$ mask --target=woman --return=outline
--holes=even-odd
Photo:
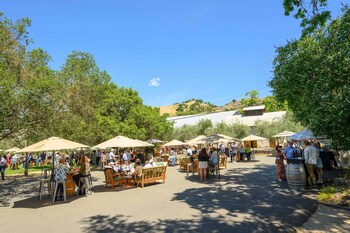
[[[69,172],[69,168],[66,163],[65,159],[61,159],[60,158],[59,163],[55,168],[55,176],[54,178],[55,182],[65,180],[67,179],[67,173]],[[58,198],[59,197],[61,201],[63,200],[63,196],[64,192],[63,188],[64,188],[62,183],[59,183],[58,186],[56,196],[56,202]]]
[[[198,156],[199,164],[199,172],[200,180],[206,180],[208,164],[209,158],[209,154],[208,156],[206,148],[202,148]]]
[[[103,151],[101,155],[101,170],[105,169],[104,168],[107,164],[107,160],[106,151]]]
[[[79,171],[78,174],[74,175],[73,174],[73,179],[75,183],[79,190],[79,193],[81,196],[82,192],[82,187],[79,187],[79,179],[82,177],[89,177],[90,175],[90,161],[88,157],[86,156],[82,156],[81,161],[81,166]]]
[[[7,160],[5,155],[1,157],[0,160],[0,165],[1,179],[4,180],[4,176],[5,170],[7,166]]]
[[[276,146],[275,151],[275,155],[276,161],[275,159],[276,169],[276,177],[278,181],[281,181],[285,180],[284,162],[285,156],[282,152],[282,147],[280,146]]]

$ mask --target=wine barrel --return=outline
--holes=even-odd
[[[75,192],[75,188],[76,186],[73,179],[73,175],[75,174],[74,172],[70,172],[67,174],[66,187],[66,193],[67,197],[71,197],[74,196]]]
[[[288,183],[290,189],[295,190],[302,190],[305,188],[306,182],[306,175],[303,162],[303,159],[287,159],[287,168],[286,175]]]

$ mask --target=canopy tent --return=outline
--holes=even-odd
[[[22,152],[30,152],[49,151],[53,151],[67,149],[87,148],[91,146],[89,146],[72,141],[68,140],[58,137],[51,137],[49,138],[44,140],[24,148],[17,151],[17,152],[21,153]]]
[[[13,152],[17,152],[21,149],[20,148],[14,147],[6,150],[4,151],[6,152],[11,152],[9,153]],[[0,151],[1,151],[1,150],[0,149]]]
[[[137,139],[133,139],[136,141],[142,144],[146,147],[153,147],[154,145],[150,143],[140,140]]]
[[[162,145],[164,146],[178,146],[185,145],[187,144],[178,140],[175,139],[165,144]]]
[[[163,143],[163,141],[156,139],[148,139],[147,142],[150,143]]]
[[[295,132],[287,131],[286,130],[284,131],[279,133],[273,136],[275,138],[283,137],[287,137],[291,136],[295,134]]]
[[[250,135],[241,139],[245,146],[248,144],[249,145],[253,148],[269,147],[269,143],[267,138],[262,137],[254,135]],[[266,142],[265,144],[262,142]],[[265,145],[266,144],[268,145]]]
[[[290,140],[296,140],[311,139],[316,138],[312,132],[313,131],[307,130],[303,130],[301,131],[297,133],[296,133],[288,138]]]
[[[210,135],[197,141],[198,142],[197,144],[215,143],[219,143],[221,142],[225,143],[232,142],[239,142],[240,140],[236,138],[231,137],[226,135],[220,134],[214,134]]]
[[[99,148],[103,149],[108,148],[126,148],[141,147],[145,147],[145,145],[143,141],[142,143],[130,138],[122,136],[118,136],[116,137],[115,137],[106,141],[94,146],[93,148]]]
[[[186,142],[186,144],[191,145],[201,144],[198,142],[202,139],[206,137],[207,136],[202,135],[200,135]]]

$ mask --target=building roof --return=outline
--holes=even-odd
[[[185,125],[196,125],[199,121],[204,120],[211,120],[211,121],[214,125],[223,121],[228,117],[233,116],[237,111],[233,110],[235,111],[228,111],[205,114],[189,115],[184,116],[168,117],[166,121],[170,121],[174,122],[174,128],[178,128]]]
[[[264,110],[265,109],[265,105],[260,105],[262,106],[257,106],[247,107],[243,108],[243,111],[260,110]]]
[[[281,119],[286,115],[286,111],[281,111],[277,112],[273,112],[263,113],[263,115],[248,116],[236,115],[228,117],[225,119],[225,123],[230,124],[238,123],[249,126],[254,126],[256,121],[265,121],[272,122],[272,121]]]

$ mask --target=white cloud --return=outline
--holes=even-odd
[[[151,86],[156,87],[160,86],[160,78],[152,78],[149,83],[148,85]]]

